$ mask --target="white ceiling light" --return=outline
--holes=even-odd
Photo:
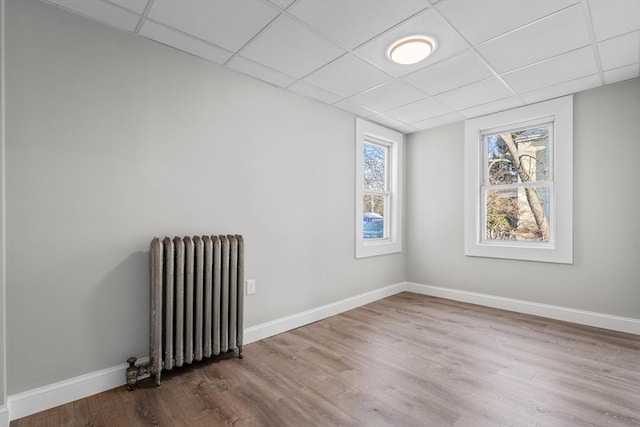
[[[387,53],[388,56],[393,62],[404,65],[409,65],[417,63],[427,58],[432,53],[435,48],[435,44],[433,40],[424,36],[411,36],[399,40],[395,42],[388,48]]]

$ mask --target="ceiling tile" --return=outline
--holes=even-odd
[[[467,118],[473,118],[517,107],[524,105],[524,103],[518,96],[511,97],[491,102],[466,109],[460,111],[461,114]]]
[[[229,68],[278,86],[282,87],[286,87],[295,82],[296,79],[262,65],[249,60],[240,56],[237,56],[225,65]]]
[[[474,106],[513,96],[513,93],[496,78],[492,78],[446,92],[434,97],[444,104],[454,110],[460,110]]]
[[[343,50],[332,44],[286,16],[280,16],[277,20],[247,46],[242,52],[243,56],[297,78],[301,78],[345,53]]]
[[[518,93],[527,92],[548,86],[552,86],[563,82],[598,73],[596,61],[591,46],[589,46],[578,50],[558,56],[546,61],[540,62],[531,66],[503,75],[504,80]]]
[[[609,84],[638,77],[640,77],[640,63],[630,65],[604,72],[605,83]]]
[[[114,3],[122,7],[126,8],[139,14],[142,14],[149,0],[108,0],[109,2]]]
[[[632,31],[640,29],[640,1],[636,0],[590,0],[588,3],[597,41],[601,41],[616,36]]]
[[[464,120],[463,116],[456,112],[447,114],[418,122],[411,125],[420,130],[422,130],[431,128],[451,123]]]
[[[596,87],[601,84],[599,75],[595,74],[594,75],[585,77],[545,88],[521,94],[521,97],[528,103],[532,103],[546,100],[582,91]]]
[[[431,64],[441,61],[469,47],[469,46],[451,26],[439,15],[435,9],[430,9],[375,39],[356,49],[354,53],[392,75],[396,77],[402,76]],[[399,39],[416,34],[421,34],[432,37],[436,43],[436,47],[433,53],[425,60],[413,65],[400,65],[389,60],[386,53],[389,46]]]
[[[201,0],[180,1],[170,0],[155,0],[149,12],[148,17],[231,51],[236,52],[278,15],[278,11],[272,7],[259,0],[245,0],[241,1],[229,0],[219,0],[215,1]]]
[[[590,44],[590,40],[584,15],[582,11],[582,7],[578,4],[542,20],[482,45],[477,48],[478,52],[500,73],[516,69]]]
[[[301,81],[300,80],[287,88],[292,91],[301,95],[313,98],[320,101],[328,104],[332,104],[336,102],[342,98],[337,95],[320,88],[311,85]]]
[[[149,21],[146,21],[140,30],[140,35],[175,48],[209,60],[219,64],[222,64],[232,56],[232,53],[218,47],[210,44],[177,31]]]
[[[374,111],[360,105],[350,100],[346,99],[338,102],[333,105],[346,111],[352,112],[357,116],[364,118],[370,117],[375,115],[379,113]]]
[[[346,54],[306,77],[303,80],[314,85],[330,91],[344,97],[349,97],[355,94],[383,83],[389,81],[391,77],[360,59],[350,54]]]
[[[538,0],[534,1],[524,0],[498,0],[480,1],[458,0],[449,0],[438,4],[437,8],[462,34],[466,39],[474,45],[483,42],[541,18],[575,3],[575,0]]]
[[[433,98],[427,98],[398,108],[387,112],[385,114],[391,117],[410,124],[425,119],[443,115],[452,112],[452,111]]]
[[[89,18],[106,24],[132,32],[134,31],[140,18],[139,16],[122,8],[110,3],[104,2],[100,0],[47,0],[47,2],[67,9]]]
[[[598,43],[598,48],[603,69],[608,70],[640,62],[640,31],[636,31]]]
[[[385,1],[358,0],[336,1],[300,0],[293,6],[289,12],[325,34],[345,49],[352,49],[416,13],[430,6],[426,0],[396,0],[391,4]]]
[[[413,102],[426,97],[423,93],[397,81],[393,81],[383,85],[354,96],[351,100],[366,107],[382,112]]]
[[[487,68],[476,53],[472,49],[461,54],[422,69],[401,79],[415,86],[430,95],[435,95],[452,89],[461,86],[489,78],[494,74]]]

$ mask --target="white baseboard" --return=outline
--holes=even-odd
[[[398,283],[348,298],[299,313],[244,329],[244,343],[247,344],[297,328],[352,309],[387,297],[398,293],[404,291],[406,287],[405,283]]]
[[[622,332],[640,335],[640,319],[631,318],[593,312],[563,307],[520,300],[477,293],[408,282],[405,287],[405,291],[426,295],[438,297],[495,308],[575,323]]]
[[[640,335],[640,319],[629,318],[519,300],[465,291],[407,282],[403,282],[382,288],[248,328],[244,332],[244,343],[249,344],[323,319],[384,298],[405,291],[512,311]],[[60,405],[96,394],[125,384],[127,363],[120,365],[18,394],[9,396],[6,406],[0,408],[0,427],[8,426],[10,421]],[[137,363],[146,363],[149,359],[143,358]]]
[[[109,390],[126,384],[126,371],[128,364],[123,364],[45,386],[25,392],[9,396],[7,405],[10,420],[14,420],[64,404]],[[148,363],[149,358],[138,359],[138,364]]]

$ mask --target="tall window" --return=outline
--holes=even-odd
[[[572,124],[572,96],[558,99],[469,120],[465,124],[465,255],[565,263],[572,263],[572,149],[573,145]]]
[[[402,217],[402,148],[403,135],[372,123],[357,119],[356,124],[356,213],[355,217],[356,258],[399,252],[401,251]]]

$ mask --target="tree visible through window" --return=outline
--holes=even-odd
[[[389,193],[388,188],[388,156],[389,148],[385,145],[367,141],[363,145],[363,238],[368,239],[378,239],[386,237],[386,216],[386,211],[388,204]]]
[[[484,136],[486,151],[486,171],[484,192],[485,204],[485,219],[486,225],[485,240],[512,240],[546,242],[550,242],[551,177],[550,152],[550,139],[551,123],[538,126]]]

